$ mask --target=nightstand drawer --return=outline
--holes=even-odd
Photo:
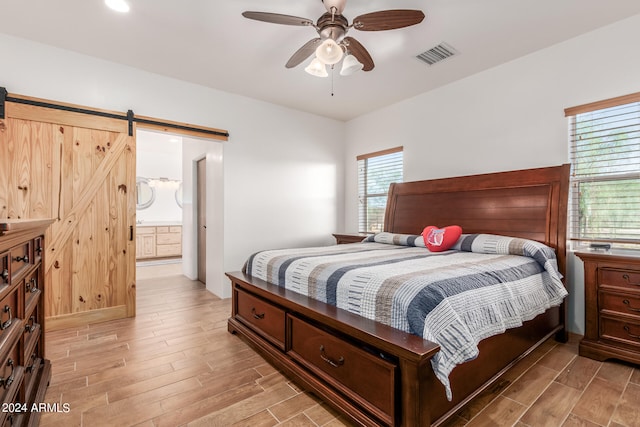
[[[640,319],[636,322],[621,320],[614,318],[610,318],[607,316],[601,316],[600,325],[600,335],[602,339],[606,339],[634,346],[640,348]]]
[[[608,286],[619,287],[636,290],[636,291],[640,292],[640,273],[639,271],[608,268],[599,268],[599,282],[601,286]]]
[[[607,313],[607,312],[615,314],[622,314],[636,317],[640,322],[640,295],[606,292],[600,292],[600,306],[601,312]]]

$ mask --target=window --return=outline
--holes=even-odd
[[[383,230],[386,205],[389,185],[394,182],[403,182],[403,147],[397,147],[388,150],[357,156],[358,166],[359,225],[359,232],[377,233]]]
[[[570,157],[572,165],[570,203],[570,237],[576,242],[608,242],[614,245],[640,248],[640,93],[572,108],[565,110],[565,115],[569,117],[570,139]]]

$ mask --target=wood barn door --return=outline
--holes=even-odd
[[[120,318],[135,316],[135,226],[135,137],[130,135],[130,122],[121,119],[10,102],[5,103],[5,118],[0,120],[0,218],[55,218],[56,222],[47,230],[45,254],[45,273],[49,287],[46,294],[45,313],[49,330]]]

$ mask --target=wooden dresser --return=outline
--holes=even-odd
[[[579,355],[602,361],[609,358],[614,358],[634,363],[640,363],[640,257],[629,252],[615,251],[603,253],[595,252],[575,252],[584,263],[585,305],[585,335],[579,346]]]
[[[51,375],[51,366],[49,360],[45,359],[44,306],[45,285],[42,258],[44,251],[44,231],[53,220],[12,220],[2,219],[0,223],[0,398],[2,406],[0,412],[0,426],[15,426],[38,425],[41,407],[37,404],[44,401],[44,397]]]

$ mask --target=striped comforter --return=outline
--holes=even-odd
[[[491,235],[463,235],[450,251],[433,253],[426,249],[421,236],[381,233],[366,239],[361,243],[299,249],[261,251],[251,256],[244,265],[247,274],[404,331],[415,334],[440,345],[441,349],[432,360],[433,371],[446,388],[448,399],[452,397],[448,376],[456,365],[475,358],[478,354],[477,343],[484,338],[504,332],[508,328],[519,326],[552,306],[559,305],[567,294],[561,280],[554,251],[543,244],[529,240]]]

